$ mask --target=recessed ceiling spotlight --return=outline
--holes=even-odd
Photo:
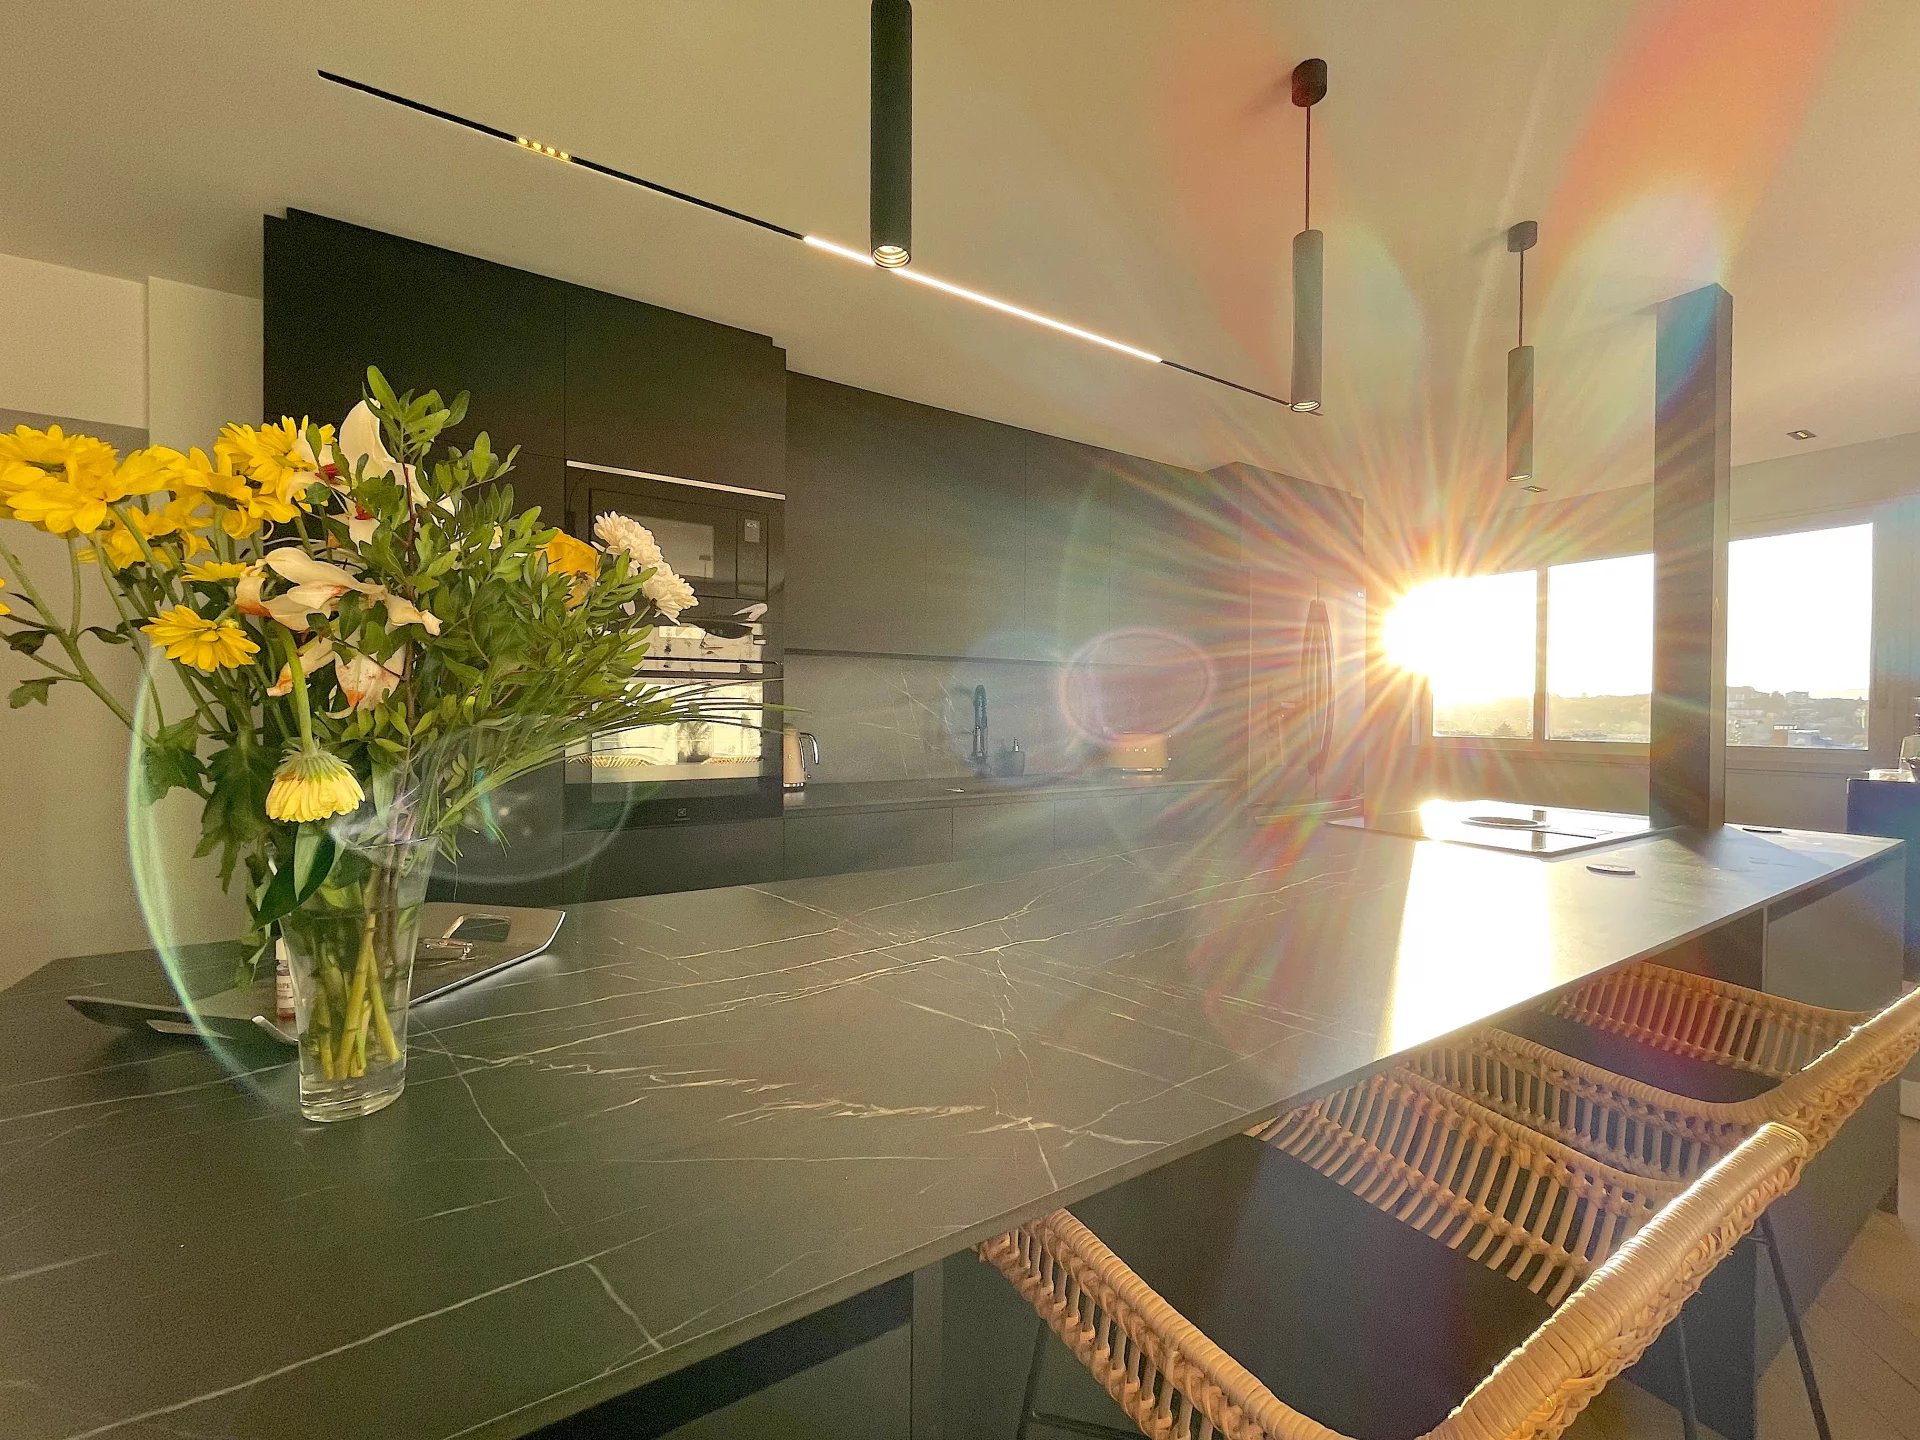
[[[1816,437],[1815,432],[1807,429],[1795,429],[1788,432],[1790,438],[1805,441]]]
[[[1536,494],[1545,492],[1546,487],[1536,484],[1526,484],[1522,487],[1526,492]]]

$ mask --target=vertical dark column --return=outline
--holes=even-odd
[[[1716,284],[1663,301],[1657,312],[1655,454],[1654,471],[1655,630],[1650,757],[1650,810],[1653,825],[1712,829],[1724,821],[1726,613],[1731,384],[1732,297]]]

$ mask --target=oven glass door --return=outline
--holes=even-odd
[[[709,794],[758,789],[765,771],[765,680],[752,679],[703,685],[700,702],[705,714],[702,718],[599,734],[570,750],[570,772],[582,770],[595,792],[627,793],[629,787],[667,785],[688,793]]]

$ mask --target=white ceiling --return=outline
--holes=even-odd
[[[1502,234],[1519,217],[1542,222],[1529,274],[1530,337],[1540,347],[1540,472],[1556,496],[1649,478],[1653,302],[1712,279],[1735,294],[1736,463],[1920,430],[1920,118],[1911,74],[1920,55],[1920,4],[1886,0],[920,0],[916,7],[916,265],[1263,389],[1288,389],[1290,235],[1299,226],[1301,114],[1285,101],[1288,69],[1309,54],[1329,59],[1331,94],[1316,114],[1315,220],[1327,232],[1327,416],[1311,418],[971,307],[768,234],[324,84],[313,71],[328,68],[804,230],[863,245],[866,225],[866,16],[865,0],[431,0],[261,4],[252,0],[38,0],[9,16],[8,51],[37,60],[0,93],[0,250],[129,277],[153,275],[257,294],[260,215],[296,205],[769,333],[800,371],[1199,467],[1241,458],[1357,490],[1413,513],[1500,498],[1504,352],[1512,342],[1514,270]]]

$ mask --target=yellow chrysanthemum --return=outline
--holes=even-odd
[[[54,425],[43,431],[22,424],[10,433],[0,433],[0,461],[13,460],[29,463],[46,473],[61,472],[71,475],[112,473],[117,461],[117,452],[104,442],[89,436],[64,434],[60,426]]]
[[[56,534],[91,534],[109,522],[111,505],[132,496],[155,493],[176,483],[182,457],[163,446],[130,453],[125,462],[116,464],[113,448],[87,436],[64,436],[56,425],[41,433],[22,426],[9,436],[0,436],[0,498],[12,516]]]
[[[209,583],[224,583],[237,581],[248,572],[248,566],[242,562],[212,560],[187,564],[184,573],[188,580]]]
[[[353,812],[363,801],[365,792],[349,767],[339,758],[314,746],[294,749],[276,770],[264,805],[269,819],[294,823],[307,823]]]
[[[141,627],[168,658],[206,672],[246,665],[259,649],[258,644],[248,637],[239,625],[229,620],[208,620],[185,605],[175,605]]]
[[[215,444],[216,453],[228,459],[237,473],[243,473],[263,490],[285,500],[315,481],[320,462],[306,436],[310,422],[304,417],[298,423],[285,416],[279,422],[258,427],[230,424],[223,428]],[[318,427],[320,453],[324,455],[335,439],[333,426]]]
[[[7,605],[4,601],[0,601],[0,615],[6,615],[12,613],[11,607]],[[4,577],[0,577],[0,588],[5,588],[5,583]]]

